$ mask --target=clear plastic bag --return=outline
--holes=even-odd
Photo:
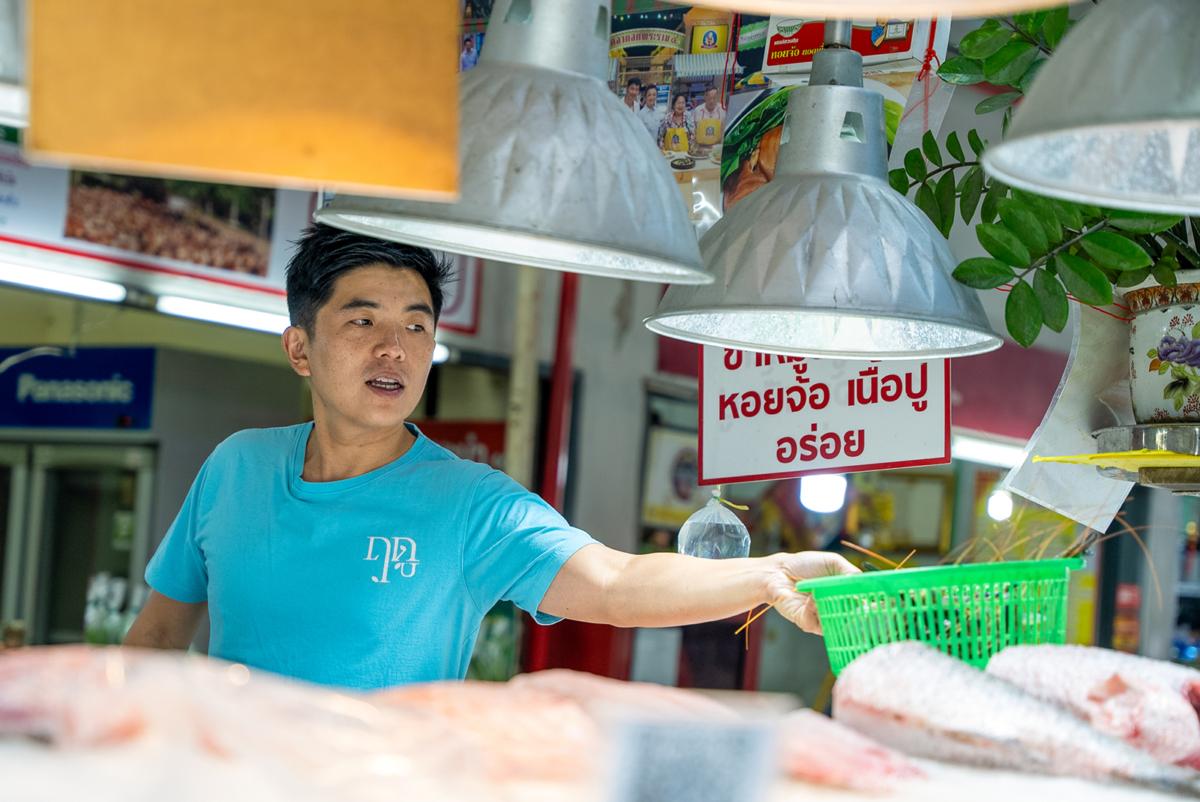
[[[715,559],[748,557],[750,548],[750,538],[747,528],[735,514],[725,506],[715,492],[706,505],[688,518],[680,529],[678,537],[678,550],[680,554]]]

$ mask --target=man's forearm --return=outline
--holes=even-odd
[[[183,650],[188,649],[206,609],[205,603],[186,603],[176,601],[152,591],[144,607],[138,615],[123,641],[124,646],[156,649]]]
[[[612,575],[605,596],[611,601],[608,612],[611,623],[617,626],[659,627],[678,626],[727,618],[772,600],[769,578],[780,569],[777,557],[711,560],[666,553],[630,556],[626,564]]]
[[[190,639],[185,639],[177,633],[173,633],[165,628],[152,628],[148,626],[139,627],[136,621],[123,640],[122,645],[129,647],[165,650],[186,650],[190,645]]]

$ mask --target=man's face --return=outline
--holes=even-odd
[[[471,39],[464,40],[464,49],[469,53],[473,52],[474,48],[474,41]]]
[[[632,83],[627,85],[626,92],[626,102],[629,103],[635,102],[638,96],[640,89],[638,85]]]
[[[707,109],[712,110],[716,109],[717,99],[717,93],[715,89],[710,89],[705,92],[705,104]]]
[[[372,265],[354,269],[338,277],[329,300],[318,310],[311,338],[303,329],[292,327],[284,333],[284,345],[295,372],[310,379],[315,416],[332,425],[363,431],[391,429],[401,426],[419,402],[429,374],[435,342],[435,329],[430,290],[417,271],[384,265]]]

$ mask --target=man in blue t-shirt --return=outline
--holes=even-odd
[[[207,607],[211,623],[210,654],[270,671],[328,685],[372,689],[405,683],[464,677],[482,617],[499,600],[510,600],[546,625],[564,617],[628,627],[677,626],[727,617],[771,601],[781,613],[807,630],[819,631],[811,601],[793,590],[799,578],[856,571],[838,555],[814,552],[717,561],[670,554],[630,555],[605,547],[569,524],[545,502],[493,468],[454,457],[406,422],[425,390],[448,267],[427,250],[315,225],[305,233],[287,271],[287,292],[291,326],[283,334],[283,347],[294,370],[309,380],[313,403],[312,423],[236,433],[219,445],[204,463],[167,535],[145,570],[152,593],[125,640],[127,645],[186,650]]]

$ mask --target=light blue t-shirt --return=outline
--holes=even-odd
[[[311,423],[291,427],[242,431],[222,442],[204,463],[167,535],[147,567],[146,580],[155,591],[183,603],[209,602],[211,655],[312,682],[362,689],[464,677],[483,616],[498,600],[510,600],[544,624],[557,621],[536,611],[561,566],[580,548],[594,542],[586,533],[571,527],[553,508],[499,471],[457,457],[410,427],[417,439],[409,451],[395,461],[363,475],[333,482],[307,482],[301,476]]]

